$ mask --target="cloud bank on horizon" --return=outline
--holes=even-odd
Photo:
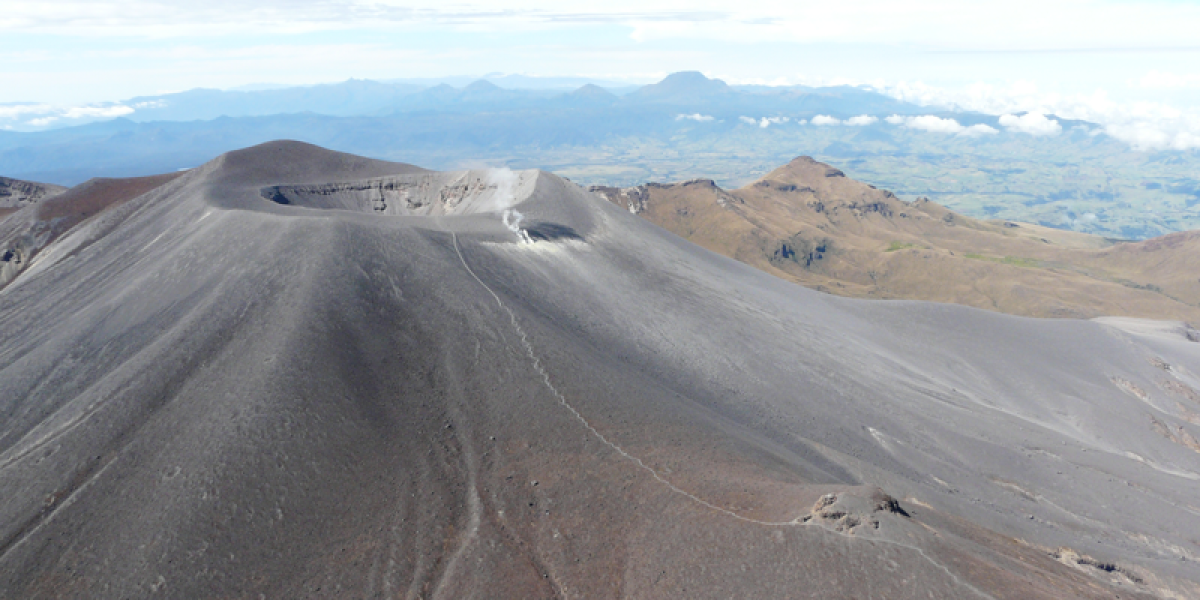
[[[953,107],[999,115],[1029,112],[1097,122],[1109,133],[1143,150],[1200,148],[1200,47],[1193,34],[1200,29],[1200,5],[1164,0],[982,0],[968,4],[919,0],[901,5],[885,0],[850,0],[842,3],[697,0],[684,7],[672,0],[613,0],[597,6],[545,0],[473,0],[452,4],[431,0],[216,0],[200,3],[171,0],[88,1],[76,0],[9,0],[0,16],[0,76],[19,84],[0,91],[0,116],[19,113],[24,123],[63,123],[84,114],[136,109],[114,100],[201,87],[228,88],[254,83],[308,84],[357,78],[431,77],[496,71],[581,76],[647,84],[675,71],[697,69],[733,83],[789,84],[838,81],[868,83],[895,97],[920,104]],[[1039,124],[1021,121],[1005,128],[1033,133]],[[954,127],[924,121],[916,127]]]
[[[1061,126],[1043,117],[1049,113],[1064,119],[1089,121],[1101,125],[1105,133],[1129,144],[1137,150],[1149,151],[1166,149],[1185,150],[1200,148],[1200,104],[1179,108],[1163,102],[1142,101],[1122,102],[1114,100],[1103,89],[1090,94],[1065,95],[1053,92],[1042,92],[1035,83],[1021,80],[1007,87],[978,83],[956,91],[920,83],[877,84],[880,91],[895,98],[917,104],[1002,115],[1000,124],[1011,130],[1038,135],[1055,135],[1061,131]],[[1013,113],[1031,113],[1023,117],[1013,117]]]
[[[4,121],[19,122],[36,127],[44,127],[60,121],[77,121],[83,119],[101,119],[121,117],[134,113],[138,105],[129,106],[121,103],[108,103],[103,105],[90,105],[68,106],[45,104],[22,104],[0,105],[0,128],[13,129]]]

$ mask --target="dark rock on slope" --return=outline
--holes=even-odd
[[[36,203],[41,200],[63,193],[67,188],[60,186],[0,177],[0,219],[14,212],[27,205]]]
[[[45,259],[0,293],[0,597],[443,597],[1139,598],[1200,595],[1196,519],[1200,454],[1157,433],[1155,424],[1195,436],[1200,346],[1179,336],[1087,321],[1040,321],[946,305],[842,299],[804,289],[683,241],[562,179],[538,171],[440,174],[285,142],[230,153],[92,218],[43,250]],[[429,181],[427,212],[382,214],[360,194],[387,187],[365,181]],[[527,225],[573,234],[523,243]]]

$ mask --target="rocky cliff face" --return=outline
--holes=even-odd
[[[486,169],[443,173],[431,172],[398,175],[357,181],[299,185],[269,186],[259,191],[263,197],[276,203],[311,208],[346,210],[392,216],[418,216],[459,215],[502,210],[532,193],[537,179],[536,171],[515,172],[507,169]]]
[[[51,184],[46,184],[0,177],[0,211],[7,209],[16,209],[65,192],[67,188]]]

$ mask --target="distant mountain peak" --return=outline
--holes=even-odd
[[[503,89],[491,82],[484,79],[480,79],[469,84],[463,88],[463,92],[492,92],[501,90]]]
[[[635,92],[636,97],[659,100],[664,99],[689,99],[731,93],[731,88],[722,80],[709,78],[697,71],[684,71],[671,74],[658,83],[648,85]]]
[[[659,83],[660,85],[665,84],[672,84],[687,83],[691,84],[698,83],[718,82],[725,83],[717,79],[711,79],[705,76],[702,72],[696,71],[681,71],[670,74]]]
[[[572,92],[572,95],[578,97],[601,98],[616,98],[616,96],[607,90],[599,86],[592,84],[586,84]]]
[[[808,182],[814,179],[834,177],[846,177],[842,171],[825,163],[817,161],[810,156],[798,156],[785,165],[779,167],[762,177],[760,181],[768,180],[792,183]]]

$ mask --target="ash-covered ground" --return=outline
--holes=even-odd
[[[1200,347],[1182,329],[1119,321],[1036,320],[935,303],[851,300],[810,291],[692,245],[557,177],[540,171],[433,173],[407,165],[367,160],[297,143],[279,142],[230,153],[86,220],[40,250],[0,295],[0,597],[693,598],[1200,598]]]

